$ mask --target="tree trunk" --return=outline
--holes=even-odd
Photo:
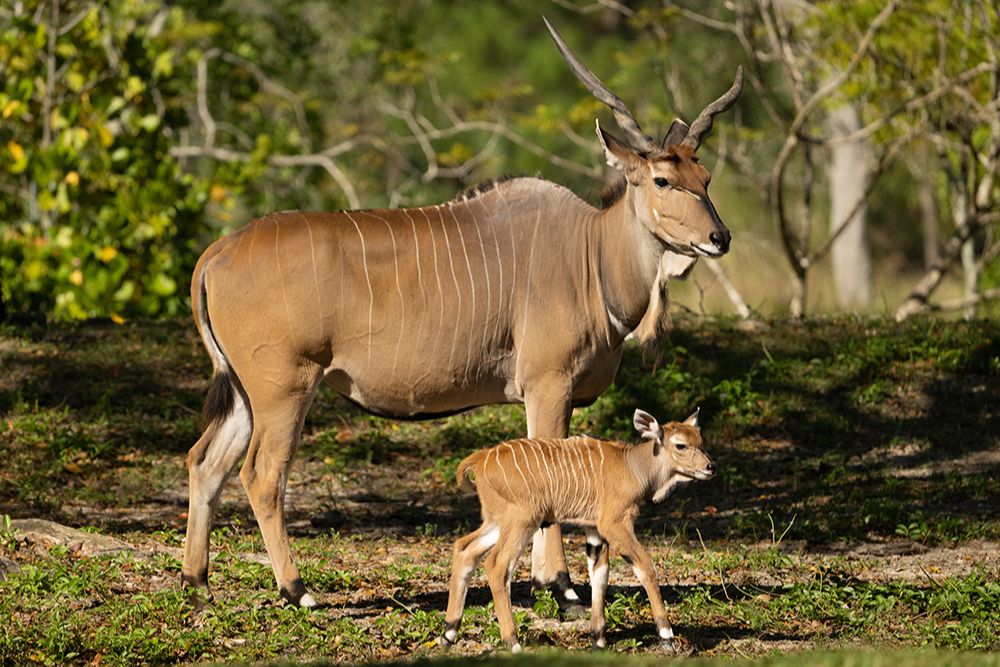
[[[830,233],[834,235],[841,226],[846,226],[831,246],[831,257],[838,304],[842,307],[870,307],[872,300],[872,273],[870,251],[866,230],[866,208],[864,204],[858,206],[858,202],[864,198],[871,165],[870,149],[866,140],[835,144],[830,149],[831,153],[827,171],[830,188],[831,209],[830,218]],[[860,116],[854,106],[842,106],[830,112],[826,121],[832,137],[844,136],[861,128]]]
[[[919,164],[911,163],[909,167],[917,182],[917,195],[918,203],[921,213],[921,223],[924,269],[928,269],[939,261],[941,252],[940,225],[940,218],[933,183],[927,169],[927,162],[930,158],[926,150],[922,150],[918,155]]]
[[[978,285],[978,271],[976,263],[974,238],[970,237],[963,242],[960,253],[961,264],[963,269],[963,297],[970,302],[963,310],[964,318],[970,320],[975,317],[976,307],[974,300]],[[966,224],[969,209],[968,202],[969,198],[962,183],[957,183],[952,186],[952,212],[956,227]]]

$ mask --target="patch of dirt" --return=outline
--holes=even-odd
[[[968,576],[979,567],[993,572],[1000,571],[1000,543],[983,540],[974,540],[969,542],[949,547],[943,546],[926,547],[917,543],[902,542],[882,543],[868,543],[853,545],[841,552],[846,558],[859,560],[864,565],[858,578],[877,583],[893,581],[905,581],[916,582],[937,581],[947,578]]]

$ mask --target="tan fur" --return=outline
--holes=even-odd
[[[692,262],[699,256],[719,256],[728,250],[729,234],[705,196],[654,182],[680,168],[697,176],[691,150],[671,163],[662,151],[643,156],[619,141],[601,137],[630,180],[622,197],[605,211],[594,208],[563,187],[539,179],[515,178],[442,205],[411,209],[322,212],[289,211],[268,215],[213,243],[201,257],[191,280],[195,319],[215,367],[209,425],[189,457],[190,501],[183,581],[207,588],[210,526],[222,485],[239,459],[245,456],[240,475],[261,530],[280,591],[290,603],[312,604],[292,559],[284,516],[285,488],[304,419],[321,382],[375,414],[416,419],[492,403],[524,402],[530,437],[565,437],[572,405],[594,400],[614,379],[626,337],[641,324],[640,339],[647,344],[662,336],[667,318],[665,256]],[[546,585],[567,574],[557,525],[541,533],[533,554],[533,576]]]
[[[604,597],[607,580],[608,544],[632,564],[649,597],[661,639],[672,637],[652,561],[637,540],[632,526],[644,499],[659,502],[680,482],[713,477],[716,468],[703,449],[696,413],[684,422],[672,422],[661,428],[650,415],[637,410],[635,425],[647,439],[637,446],[583,436],[563,439],[532,438],[509,441],[471,455],[458,465],[458,484],[468,489],[470,473],[482,508],[483,524],[479,529],[455,542],[446,623],[445,646],[455,642],[471,575],[479,562],[489,552],[486,568],[502,637],[508,648],[518,646],[509,597],[510,578],[519,555],[534,531],[545,523],[570,523],[588,528],[588,562],[593,588],[591,635],[597,646],[604,643]]]

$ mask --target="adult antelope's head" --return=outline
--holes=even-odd
[[[732,85],[728,91],[704,109],[690,126],[678,119],[672,123],[661,143],[646,135],[622,100],[607,87],[575,56],[548,21],[544,19],[550,34],[575,75],[594,96],[612,109],[616,122],[626,136],[627,144],[597,126],[597,130],[608,164],[622,173],[627,183],[627,194],[638,218],[650,231],[674,252],[690,256],[718,257],[728,252],[731,236],[707,195],[710,173],[698,163],[696,152],[701,142],[711,129],[714,117],[733,106],[741,94],[743,82],[743,69],[739,67]]]

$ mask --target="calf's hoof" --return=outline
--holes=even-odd
[[[673,638],[660,639],[659,645],[660,649],[668,653],[676,653],[676,647]]]

